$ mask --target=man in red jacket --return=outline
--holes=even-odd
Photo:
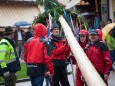
[[[112,63],[109,52],[107,45],[103,42],[99,40],[98,36],[98,32],[95,30],[93,29],[89,31],[89,38],[90,42],[86,45],[85,50],[86,54],[93,65],[104,81],[107,83],[110,71],[110,69],[112,65]]]
[[[32,86],[43,86],[44,77],[45,71],[45,66],[47,67],[49,71],[51,76],[54,74],[53,64],[51,60],[51,53],[50,49],[51,50],[49,46],[49,43],[46,41],[45,36],[47,33],[46,27],[42,24],[36,24],[34,27],[34,37],[28,40],[29,41],[25,44],[25,48],[24,61],[26,62],[27,66],[27,73],[30,78]]]
[[[67,41],[62,40],[62,39],[59,35],[60,29],[59,31],[59,26],[55,23],[53,23],[51,30],[52,35],[51,36],[51,40],[50,44],[52,47],[52,59],[54,67],[54,71],[53,82],[53,86],[60,86],[59,82],[60,84],[61,82],[61,86],[70,86],[67,75],[66,66],[67,66],[66,62],[67,56],[66,56],[70,51],[70,49],[67,43]]]

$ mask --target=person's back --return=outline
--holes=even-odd
[[[109,50],[115,50],[115,38],[113,38],[109,33],[106,38],[106,42],[109,48]]]
[[[27,43],[28,57],[27,55],[28,59],[27,57],[27,63],[33,63],[31,62],[38,63],[42,63],[44,59],[45,58],[40,58],[43,57],[44,53],[45,46],[42,42],[38,41],[41,39],[37,38],[33,38]],[[39,55],[37,54],[39,51]],[[42,62],[39,61],[40,59],[41,61]]]
[[[28,40],[29,41],[25,44],[25,48],[24,61],[26,62],[27,66],[27,73],[31,80],[32,86],[42,86],[43,84],[44,77],[45,71],[45,64],[50,72],[50,74],[53,74],[53,65],[51,61],[51,57],[48,53],[47,47],[46,44],[47,42],[44,37],[47,33],[46,28],[44,25],[40,24],[36,24],[34,27],[34,37]]]
[[[32,30],[31,32],[31,27],[28,28],[30,29],[26,32],[25,37],[25,41],[26,43],[28,39],[32,37],[33,37]]]

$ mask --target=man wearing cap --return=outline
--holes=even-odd
[[[96,30],[92,29],[93,30],[89,30],[89,38],[90,42],[86,45],[85,50],[86,54],[93,65],[102,78],[106,83],[107,85],[108,76],[109,78],[110,69],[112,65],[112,63],[109,52],[107,45],[103,42],[98,39],[98,32]]]
[[[14,36],[14,32],[12,28],[12,27],[9,26],[5,28],[4,35],[3,39],[0,41],[0,71],[1,77],[2,75],[5,81],[5,86],[15,86],[16,81],[16,77],[15,74],[19,69],[20,71],[20,63],[18,58],[17,55],[14,45],[14,41],[12,40]]]
[[[50,45],[52,46],[52,59],[54,67],[54,71],[53,82],[53,86],[60,86],[59,83],[60,81],[61,85],[62,86],[70,86],[67,76],[66,65],[67,67],[66,62],[67,56],[66,56],[70,51],[70,49],[67,43],[67,41],[62,40],[62,39],[59,35],[60,29],[59,31],[59,26],[55,23],[53,23],[53,24],[50,31],[51,31],[52,34],[50,39],[51,39]]]

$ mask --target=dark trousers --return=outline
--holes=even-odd
[[[10,75],[9,78],[5,78],[4,76],[5,86],[16,86],[16,78],[15,73],[11,72],[10,71]]]
[[[31,82],[32,86],[43,86],[44,76],[34,76],[30,77]]]
[[[68,82],[67,71],[66,71],[66,67],[56,67],[56,66],[54,66],[53,86],[60,86],[60,83],[61,83],[61,86],[70,86],[69,81]],[[61,82],[59,83],[59,82]]]

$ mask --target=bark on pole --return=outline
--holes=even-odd
[[[59,21],[61,24],[65,34],[68,42],[74,55],[78,65],[82,73],[82,74],[86,81],[88,85],[89,86],[107,86],[100,76],[95,69],[86,55],[83,50],[80,46],[73,34],[70,27],[69,26],[65,20],[61,15],[59,18]]]

